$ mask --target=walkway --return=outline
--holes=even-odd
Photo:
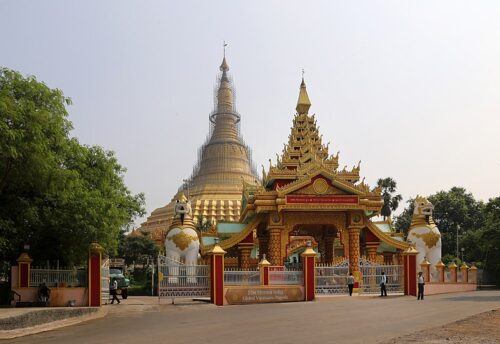
[[[129,306],[124,302],[119,305],[112,305],[108,317],[49,332],[9,341],[9,343],[70,343],[74,344],[101,343],[202,343],[297,343],[301,342],[350,343],[374,343],[417,331],[431,328],[459,320],[478,313],[500,308],[500,291],[481,291],[457,294],[448,294],[429,296],[423,301],[418,301],[413,297],[395,296],[384,298],[374,297],[347,297],[321,298],[318,302],[272,304],[218,307],[208,304],[145,306],[141,310],[139,305]]]

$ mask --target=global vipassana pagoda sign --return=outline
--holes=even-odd
[[[290,286],[268,287],[263,286],[261,287],[233,287],[225,288],[225,304],[233,305],[240,304],[269,303],[305,301],[304,300],[303,286]]]
[[[359,197],[356,195],[337,195],[325,196],[303,195],[286,195],[286,202],[290,204],[351,204],[355,205],[359,203]]]

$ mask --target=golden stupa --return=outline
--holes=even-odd
[[[215,109],[209,116],[210,124],[210,131],[207,141],[199,148],[198,161],[193,170],[191,177],[185,181],[169,204],[152,212],[138,230],[151,233],[152,238],[158,242],[162,242],[164,234],[171,224],[176,197],[182,192],[187,195],[191,202],[194,221],[198,224],[200,220],[214,224],[220,221],[238,221],[240,217],[243,182],[256,186],[258,178],[251,157],[251,151],[241,137],[239,129],[240,116],[235,108],[233,84],[228,75],[229,67],[224,56],[220,69],[221,73],[218,78],[215,93]]]

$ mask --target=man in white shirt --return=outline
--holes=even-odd
[[[387,282],[387,275],[386,277],[385,272],[382,271],[381,276],[382,274],[381,279],[380,285],[381,289],[381,297],[386,296],[387,296],[386,284]]]
[[[422,272],[419,272],[418,275],[418,291],[417,300],[423,300],[424,298],[424,289],[425,281]]]
[[[118,283],[116,279],[115,277],[110,285],[110,294],[112,295],[112,299],[111,304],[113,304],[115,300],[116,300],[119,305],[120,303],[120,301],[117,296]]]

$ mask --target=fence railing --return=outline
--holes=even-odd
[[[49,287],[54,287],[58,286],[63,287],[87,287],[87,271],[83,270],[67,270],[45,269],[40,269],[32,268],[30,271],[31,274],[30,279],[30,285],[35,287],[41,285],[39,284],[45,283]]]
[[[261,283],[260,278],[260,270],[246,270],[226,269],[224,272],[224,281],[225,285],[258,285]]]
[[[360,269],[363,275],[362,289],[363,293],[380,293],[380,284],[382,280],[382,271],[385,274],[387,283],[385,284],[387,292],[403,292],[403,281],[404,275],[403,266],[399,265],[376,265],[372,266],[362,266]]]
[[[316,294],[343,294],[348,293],[347,280],[349,269],[348,265],[336,265],[320,264],[316,266]]]
[[[304,274],[302,270],[270,270],[269,273],[269,285],[300,285],[304,283],[304,278],[303,274]]]

